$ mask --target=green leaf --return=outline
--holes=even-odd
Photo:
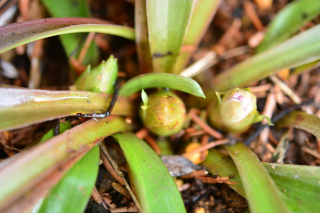
[[[125,122],[123,118],[111,116],[97,121],[91,119],[53,138],[26,151],[12,157],[2,162],[0,166],[0,211],[15,202],[15,200],[26,194],[40,181],[45,179],[53,169],[57,169],[61,164],[81,154],[96,145],[100,141],[106,137],[117,132],[131,130],[131,126]]]
[[[320,119],[318,116],[314,115],[308,114],[302,111],[293,111],[281,119],[276,123],[276,127],[278,128],[287,127],[292,127],[304,130],[314,135],[318,138],[320,138]]]
[[[91,17],[91,16],[88,4],[86,0],[66,0],[62,1],[50,0],[42,0],[42,1],[50,13],[54,17]],[[83,43],[83,35],[79,34],[69,34],[65,35],[61,35],[60,38],[68,57],[71,53],[78,48],[79,44]],[[98,50],[97,46],[92,42],[89,47],[86,55],[84,59],[84,64],[95,64],[95,63],[99,57]]]
[[[77,114],[77,113],[88,114],[104,112],[108,106],[111,99],[109,95],[100,93],[76,91],[56,91],[36,90],[26,89],[15,87],[0,87],[0,99],[0,115],[1,119],[0,126],[0,131],[9,130],[18,128],[45,121]],[[119,98],[113,110],[113,114],[118,115],[133,115],[133,110],[132,105],[128,99],[119,97]]]
[[[195,1],[192,11],[190,21],[187,32],[186,36],[183,42],[183,47],[189,47],[179,53],[177,61],[174,67],[174,73],[180,73],[186,66],[191,56],[196,49],[199,43],[206,31],[217,9],[220,4],[221,0],[203,0],[199,1]]]
[[[289,209],[293,212],[319,212],[318,197],[320,187],[318,183],[320,171],[319,167],[293,165],[263,163],[263,165],[270,175],[281,192],[282,197],[285,201]],[[203,163],[212,174],[217,174],[223,177],[227,177],[232,174],[235,177],[229,180],[232,182],[239,182],[235,185],[228,185],[244,197],[246,197],[241,179],[236,167],[231,158],[225,156],[215,149],[211,149],[206,159]]]
[[[149,145],[131,133],[126,133],[124,134],[116,134],[112,136],[117,139],[123,151],[131,173],[133,184],[138,196],[143,212],[177,212],[175,213],[186,212],[181,196],[173,179],[169,172],[161,160],[153,150],[149,146]]]
[[[295,165],[276,164],[262,163],[270,175],[277,185],[277,186],[284,195],[303,207],[305,209],[310,212],[320,212],[319,198],[320,188],[319,182],[320,178],[320,167]]]
[[[43,201],[40,208],[38,212],[40,213],[53,212],[74,212],[72,213],[80,212],[78,213],[84,212],[86,207],[95,183],[97,177],[99,164],[99,146],[96,146],[92,149],[73,166],[53,189],[50,193],[48,197]]]
[[[242,87],[276,73],[284,69],[296,67],[300,65],[309,63],[320,59],[320,37],[318,36],[320,33],[320,25],[319,25],[307,30],[284,42],[279,45],[259,54],[258,54],[228,70],[225,71],[214,78],[213,83],[214,88],[219,91],[224,91],[236,87]]]
[[[140,73],[147,73],[152,71],[152,63],[150,49],[148,35],[147,15],[146,12],[146,1],[144,0],[136,0],[134,1],[135,5],[135,25],[134,29],[135,29],[136,44],[139,63],[139,67]]]
[[[0,38],[0,54],[6,51],[27,43],[44,38],[65,34],[74,33],[89,32],[93,32],[109,34],[123,37],[129,39],[134,39],[134,31],[132,28],[123,26],[109,24],[105,24],[106,22],[102,20],[91,18],[50,18],[44,19],[36,20],[25,22],[10,24],[0,27],[0,34],[2,35]]]
[[[275,184],[259,160],[255,155],[248,147],[241,143],[238,143],[232,146],[225,146],[226,149],[236,165],[247,197],[250,209],[253,212],[266,212],[281,213],[288,212],[288,210],[280,195],[278,190]]]
[[[206,98],[199,84],[195,81],[189,78],[183,77],[178,75],[166,73],[149,73],[151,74],[146,74],[135,77],[126,82],[119,92],[120,95],[127,97],[143,89],[160,87],[173,89],[188,93],[199,97]]]
[[[92,69],[89,65],[86,70],[86,71],[79,76],[75,83],[77,90],[91,91],[96,92],[100,92],[110,94],[112,94],[114,90],[114,86],[116,82],[118,70],[117,60],[112,56],[111,55],[107,61],[102,61],[102,63],[98,66]]]
[[[54,130],[53,128],[49,130],[41,139],[38,143],[39,143],[39,144],[44,142],[52,138],[53,136],[54,138]],[[62,133],[67,130],[71,128],[72,126],[70,122],[69,121],[65,121],[65,123],[61,122],[60,125],[60,129],[59,127],[60,132],[58,133]]]
[[[96,180],[99,164],[99,147],[97,146],[91,150],[69,170],[59,182],[51,191],[49,195],[45,198],[37,212],[46,212],[50,211],[59,212],[83,212],[86,206]],[[117,63],[113,56],[110,56],[107,62],[103,62],[97,67],[90,72],[90,66],[88,71],[82,74],[75,83],[78,89],[108,93],[112,93],[113,92],[118,70]],[[47,133],[42,139],[41,141],[46,140],[43,138],[48,138],[49,134]],[[51,137],[53,137],[53,129],[49,131]],[[63,123],[60,123],[60,131],[62,130],[61,127]]]
[[[141,97],[144,104],[146,107],[148,104],[148,96],[144,90],[143,88],[141,92]]]
[[[150,46],[154,72],[173,72],[173,67],[181,48],[183,40],[185,36],[191,14],[193,4],[193,0],[147,0],[147,17],[148,21],[149,41]]]
[[[295,1],[289,4],[277,14],[269,25],[267,32],[263,40],[257,49],[257,52],[261,52],[284,41],[299,30],[301,27],[320,14],[320,1],[308,0],[298,0],[300,1]]]

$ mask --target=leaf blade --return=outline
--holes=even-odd
[[[307,23],[314,18],[320,13],[320,2],[312,0],[306,0],[302,1],[295,1],[289,4],[282,10],[277,14],[269,25],[267,32],[262,42],[257,48],[257,52],[261,52],[266,50],[273,46],[274,46],[282,42],[291,36],[292,34],[297,32],[303,25]]]
[[[112,116],[96,121],[92,119],[81,124],[39,145],[34,147],[27,151],[1,162],[0,167],[0,185],[1,189],[0,196],[0,211],[4,209],[17,199],[33,188],[37,181],[40,174],[48,174],[62,163],[69,159],[71,159],[96,145],[99,141],[112,134],[121,131],[127,131],[131,130],[131,126],[122,118]],[[8,183],[15,183],[13,184],[6,184]]]
[[[184,77],[173,74],[165,73],[150,73],[148,74],[141,75],[131,79],[120,89],[119,94],[125,97],[127,97],[143,89],[160,87],[165,88],[169,88],[174,89],[191,94],[196,96],[206,98],[199,84],[195,81],[189,78]]]
[[[251,150],[240,142],[232,146],[224,146],[234,161],[236,165],[240,175],[249,204],[250,210],[253,212],[289,212],[285,204],[281,198],[276,187],[274,183],[263,166],[259,160]]]
[[[34,90],[10,87],[0,87],[0,94],[7,94],[0,97],[0,115],[2,119],[0,123],[0,131],[13,129],[57,118],[64,117],[81,113],[86,114],[103,112],[107,108],[111,98],[109,95],[91,92],[71,91],[56,91]],[[115,105],[113,112],[115,114],[132,114],[132,106],[128,99],[120,97]]]
[[[164,0],[160,1],[156,0],[147,0],[147,17],[148,21],[149,41],[152,59],[153,69],[154,72],[172,72],[174,64],[176,60],[180,50],[188,25],[191,14],[193,4],[193,0]]]
[[[49,18],[47,19],[43,19],[24,22],[11,24],[0,27],[0,34],[2,35],[0,38],[0,53],[2,53],[18,46],[24,44],[37,40],[53,36],[71,33],[90,32],[94,32],[103,33],[120,36],[129,39],[134,39],[134,31],[132,28],[123,26],[107,24],[108,22],[103,21],[99,19],[89,18]]]
[[[98,174],[99,160],[99,146],[95,146],[74,165],[51,191],[49,195],[43,202],[38,212],[41,213],[45,213],[49,210],[55,212],[83,212],[85,209],[95,183]]]
[[[129,166],[133,181],[143,212],[186,212],[181,196],[169,172],[161,160],[151,148],[143,141],[130,132],[125,134],[116,134],[112,136],[116,138],[124,152],[125,157]]]
[[[309,63],[320,59],[320,40],[319,36],[320,30],[320,25],[318,25],[297,35],[275,47],[256,55],[245,61],[240,63],[228,70],[218,75],[213,81],[214,88],[219,91],[224,91],[236,87],[242,87],[266,77],[284,69],[296,67],[300,65]]]
[[[304,130],[314,135],[318,138],[320,138],[320,127],[319,129],[320,123],[320,119],[318,116],[314,115],[308,114],[302,111],[293,111],[281,119],[276,123],[277,128],[288,127],[292,127]]]

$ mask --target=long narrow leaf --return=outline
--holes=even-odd
[[[43,175],[48,175],[62,163],[73,157],[78,155],[88,148],[94,147],[98,142],[111,134],[121,131],[127,131],[132,128],[121,118],[112,116],[96,121],[92,119],[81,124],[27,151],[8,159],[0,164],[0,211],[11,205],[14,201],[25,194],[38,182],[40,177],[45,178]]]
[[[99,93],[87,92],[82,92],[78,91],[74,92],[68,91],[56,91],[34,90],[9,87],[0,87],[0,98],[0,115],[1,119],[0,126],[0,131],[13,129],[57,118],[73,115],[77,115],[77,113],[97,113],[105,111],[111,99],[109,95]],[[119,98],[113,110],[113,114],[118,115],[128,115],[132,114],[132,104],[130,104],[129,100],[125,98]]]
[[[146,1],[144,0],[135,0],[135,31],[136,41],[137,51],[139,62],[140,73],[144,73],[151,72],[152,70],[152,65],[150,49],[148,35],[147,15],[146,12]]]
[[[239,172],[240,176],[249,204],[250,210],[253,212],[267,212],[280,213],[289,212],[285,204],[281,198],[277,189],[273,181],[259,160],[255,155],[248,147],[241,143],[238,143],[233,146],[224,146],[234,161],[236,165]]]
[[[205,98],[205,96],[199,84],[195,81],[189,78],[183,77],[175,74],[163,73],[151,73],[149,74],[141,75],[129,80],[124,86],[120,89],[119,94],[125,97],[127,97],[143,89],[152,88],[156,88],[158,87],[175,89],[184,92],[200,97]]]
[[[318,138],[320,138],[320,119],[318,116],[314,115],[308,114],[302,111],[293,111],[281,119],[276,123],[277,128],[286,127],[293,127],[304,130],[314,135]]]
[[[320,190],[320,186],[317,184],[319,179],[320,169],[319,167],[292,165],[262,163],[265,168],[273,179],[280,191],[283,199],[284,199],[288,207],[293,212],[319,212],[318,198],[317,197]],[[243,196],[246,197],[242,183],[237,168],[232,159],[223,155],[215,149],[211,149],[206,159],[203,163],[212,174],[217,174],[223,177],[234,176],[230,181],[234,182],[238,184],[228,185]]]
[[[153,72],[173,72],[173,67],[179,53],[184,38],[186,33],[190,18],[193,4],[193,0],[147,0],[147,14],[148,22],[149,40],[153,65]]]
[[[78,213],[84,212],[86,206],[89,199],[97,177],[99,164],[99,146],[95,146],[94,148],[89,151],[86,155],[71,168],[54,188],[50,193],[49,197],[44,200],[38,213],[55,212],[80,212]]]
[[[47,9],[53,17],[91,17],[88,2],[85,0],[73,0],[71,1],[67,0],[63,1],[49,0],[42,0]],[[61,35],[60,38],[62,42],[64,48],[68,56],[80,45],[83,40],[83,35],[79,34],[68,34],[64,35]],[[98,49],[95,43],[91,43],[87,51],[87,53],[84,59],[84,64],[95,64],[98,58],[99,58]]]
[[[257,49],[257,52],[262,52],[269,48],[286,40],[290,36],[295,33],[305,24],[320,14],[320,1],[308,0],[298,0],[300,1],[295,1],[289,4],[275,16],[271,23],[269,24],[267,32],[262,42]]]
[[[200,41],[207,29],[221,1],[222,0],[202,0],[200,1],[195,1],[192,12],[190,22],[186,36],[184,40],[183,45],[175,65],[173,72],[178,74],[185,68],[192,54],[196,49]]]
[[[87,32],[91,32],[104,33],[123,37],[129,39],[134,39],[134,31],[132,28],[123,26],[107,24],[104,20],[89,18],[50,18],[46,19],[42,19],[24,22],[11,24],[0,27],[0,53],[4,52],[11,49],[23,44],[44,38],[59,35],[73,33]]]
[[[133,184],[137,193],[143,212],[173,212],[177,213],[182,212],[186,212],[181,196],[169,172],[161,160],[157,155],[145,142],[138,138],[134,134],[128,133],[121,133],[113,135],[119,143],[123,151],[128,164],[133,181]]]
[[[41,204],[38,212],[46,212],[50,211],[59,212],[83,212],[89,198],[97,177],[99,161],[99,155],[100,151],[98,145],[91,150],[67,172],[57,185],[52,189],[50,193]],[[115,81],[118,71],[117,62],[112,55],[106,62],[103,62],[98,66],[91,70],[90,67],[86,72],[81,75],[75,83],[77,89],[94,91],[108,93],[113,93]],[[100,76],[100,78],[96,77]]]
[[[320,32],[320,25],[318,25],[306,31],[301,33],[285,42],[253,57],[241,63],[217,76],[214,80],[213,84],[215,89],[219,91],[224,91],[236,87],[242,87],[273,74],[284,69],[296,67],[300,65],[312,62],[320,59],[320,37],[318,36]]]

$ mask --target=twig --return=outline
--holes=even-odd
[[[119,176],[123,179],[124,183],[124,184],[126,188],[129,192],[133,200],[140,211],[141,211],[141,207],[139,202],[138,200],[132,191],[129,185],[124,177],[124,175],[121,170],[120,170],[118,166],[113,160],[106,149],[102,144],[101,142],[99,143],[102,153],[107,157],[111,164],[114,169]]]
[[[301,148],[303,152],[307,153],[311,155],[316,158],[320,159],[320,153],[316,151],[304,146],[304,147]]]
[[[161,153],[161,151],[156,142],[148,133],[145,138],[145,140],[156,153],[156,154],[160,155]]]
[[[264,27],[258,16],[252,3],[248,1],[244,1],[243,4],[244,9],[246,13],[250,19],[257,30],[260,31],[264,30]]]
[[[122,207],[114,209],[109,210],[113,213],[114,212],[138,212],[139,210],[140,209],[136,207],[138,206],[132,206],[128,207]]]
[[[102,204],[104,208],[109,210],[109,209],[106,205],[106,204],[101,196],[98,191],[96,187],[94,186],[93,190],[91,194],[91,195],[95,201],[99,204]]]
[[[94,32],[90,32],[89,35],[88,35],[83,47],[79,55],[78,59],[79,63],[83,64],[82,63],[84,58],[91,43],[95,35],[95,33]]]
[[[276,85],[280,87],[282,91],[290,97],[296,104],[300,104],[301,103],[301,99],[300,98],[289,86],[284,83],[278,78],[276,76],[272,75],[273,76],[269,76],[269,79]]]
[[[201,152],[207,150],[216,146],[217,146],[229,143],[230,140],[228,139],[222,139],[224,140],[219,140],[210,142],[207,144],[203,146],[201,146],[196,149],[189,152],[187,152],[181,155],[183,156],[187,158],[187,157],[191,156],[196,153],[199,152]]]
[[[189,114],[193,121],[196,123],[202,128],[209,134],[215,138],[221,139],[223,136],[222,134],[216,131],[209,126],[197,116],[194,109],[191,109],[189,112]]]
[[[110,163],[107,158],[101,150],[100,152],[101,158],[105,167],[110,174],[116,181],[122,185],[124,185],[124,181],[123,181],[122,177],[119,176],[114,169]]]

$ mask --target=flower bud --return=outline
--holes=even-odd
[[[211,106],[209,114],[209,117],[212,124],[214,126],[233,133],[240,133],[246,131],[252,124],[260,121],[265,118],[268,119],[269,125],[272,125],[269,118],[258,113],[256,103],[256,98],[249,88],[241,90],[237,88],[228,91],[224,94],[216,92],[217,100]]]
[[[100,65],[92,69],[89,65],[83,74],[81,74],[75,83],[77,90],[91,91],[96,92],[100,92],[105,93],[112,94],[114,89],[114,86],[116,82],[118,72],[117,59],[116,59],[111,55],[107,61],[103,61]]]
[[[185,106],[182,100],[178,96],[173,93],[169,91],[159,91],[152,94],[148,97],[148,108],[140,108],[140,116],[145,126],[152,132],[160,136],[169,136],[173,135],[177,133],[182,129],[186,116],[186,111]]]

